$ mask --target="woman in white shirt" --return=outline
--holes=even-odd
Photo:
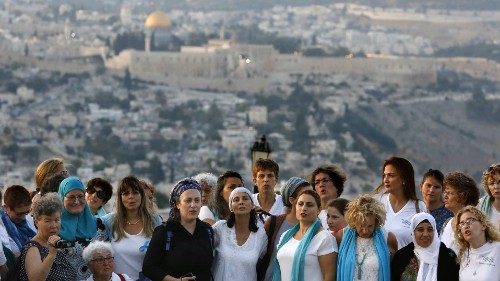
[[[230,215],[228,220],[222,220],[217,222],[213,225],[215,242],[215,258],[212,272],[215,281],[235,280],[256,281],[257,279],[256,266],[258,259],[265,254],[267,243],[267,236],[264,228],[257,228],[257,216],[252,199],[252,195],[249,190],[243,187],[238,187],[231,192],[229,198],[229,203]]]
[[[444,189],[443,196],[445,207],[451,211],[455,216],[463,207],[470,205],[477,205],[479,197],[479,190],[474,180],[469,176],[460,172],[451,172],[446,174],[443,183]],[[441,241],[458,255],[458,246],[455,239],[456,235],[454,226],[456,218],[453,217],[446,221],[442,228],[442,232],[440,236]]]
[[[161,218],[157,215],[153,215],[150,211],[144,189],[139,180],[133,176],[129,176],[122,179],[119,183],[117,193],[116,212],[108,214],[102,218],[105,228],[105,240],[110,241],[114,254],[114,260],[116,268],[116,272],[125,273],[134,280],[146,280],[142,272],[142,266],[145,255],[155,227],[161,224]]]
[[[382,169],[383,175],[382,182],[376,190],[377,194],[376,198],[383,204],[386,210],[386,221],[382,223],[386,231],[394,233],[398,242],[398,250],[412,242],[410,224],[411,226],[411,219],[416,213],[423,212],[427,212],[426,207],[424,202],[417,199],[414,175],[414,170],[411,163],[406,159],[399,157],[391,157],[385,161]]]
[[[301,281],[305,280],[316,281],[334,281],[336,275],[337,247],[335,239],[330,231],[322,229],[321,223],[318,217],[320,210],[321,201],[319,196],[314,190],[304,190],[298,197],[296,203],[296,215],[299,223],[282,235],[278,247],[273,276],[273,281]]]
[[[453,225],[457,242],[459,246],[459,251],[458,255],[460,263],[459,281],[500,281],[500,233],[494,227],[483,212],[473,206],[467,206],[458,212],[456,216],[457,222]]]

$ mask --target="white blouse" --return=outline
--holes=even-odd
[[[319,262],[318,257],[329,254],[334,252],[338,252],[337,244],[335,238],[330,231],[322,230],[315,235],[311,241],[306,251],[304,269],[304,279],[310,281],[319,281],[324,280]],[[287,281],[291,280],[291,275],[295,253],[301,241],[292,238],[280,248],[277,254],[277,258],[280,266],[281,274],[281,281]],[[283,234],[281,239],[283,238]]]
[[[249,236],[243,245],[239,246],[236,239],[235,227],[229,228],[225,219],[217,222],[212,226],[214,230],[215,256],[212,270],[213,276],[215,281],[237,280],[252,281],[257,280],[256,268],[257,260],[265,254],[267,245],[267,236],[263,227],[259,227],[258,232],[250,232]]]

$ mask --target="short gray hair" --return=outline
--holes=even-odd
[[[108,252],[112,254],[113,255],[114,254],[110,243],[109,242],[97,241],[92,241],[83,251],[82,256],[86,263],[88,263],[93,259],[93,255],[96,253],[101,253]]]
[[[54,192],[50,192],[42,196],[37,200],[33,202],[32,209],[32,215],[35,220],[38,220],[42,215],[49,216],[53,215],[55,213],[61,213],[63,208],[62,202],[58,194]]]
[[[201,173],[196,175],[192,178],[195,180],[201,185],[203,180],[208,186],[215,190],[217,186],[217,176],[211,173]]]

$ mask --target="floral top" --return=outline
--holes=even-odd
[[[418,272],[419,268],[419,262],[415,255],[413,256],[408,264],[405,268],[401,276],[401,281],[416,281],[417,279]]]

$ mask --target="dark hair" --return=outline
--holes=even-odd
[[[60,174],[56,174],[46,178],[43,182],[40,187],[40,195],[45,195],[46,193],[53,192],[58,192],[60,183],[66,178],[66,177]]]
[[[430,169],[423,175],[423,177],[421,185],[424,183],[427,178],[431,177],[435,179],[440,182],[441,185],[443,185],[444,177],[443,173],[440,170]]]
[[[241,175],[237,172],[230,170],[225,172],[218,178],[216,192],[213,193],[210,199],[211,199],[208,205],[210,210],[214,211],[215,215],[216,215],[221,219],[227,219],[230,214],[229,206],[227,201],[226,203],[223,197],[222,198],[221,192],[225,186],[227,178],[236,178],[240,179],[243,185],[243,179]]]
[[[327,206],[328,207],[332,207],[338,210],[341,215],[344,216],[346,209],[347,211],[347,206],[349,202],[349,200],[342,198],[338,198],[328,201]]]
[[[43,215],[50,216],[56,213],[61,213],[63,208],[63,204],[58,194],[51,192],[41,197],[33,203],[32,208],[32,214],[34,219],[37,220]]]
[[[255,209],[252,209],[250,213],[249,228],[249,230],[253,232],[257,232],[258,228],[257,224],[257,220],[258,218]],[[229,217],[227,221],[227,225],[230,229],[231,228],[234,226],[235,222],[235,214],[232,212],[231,211]]]
[[[298,194],[297,198],[298,198],[302,195],[305,195],[303,194],[309,195],[313,197],[316,203],[318,208],[320,208],[321,204],[321,200],[319,195],[316,191],[308,189],[306,190],[304,190]]]
[[[315,169],[312,173],[310,182],[314,189],[316,188],[315,183],[315,177],[320,173],[324,173],[328,175],[336,189],[337,189],[337,196],[340,196],[343,192],[344,188],[344,184],[347,178],[346,174],[345,173],[340,167],[333,165],[324,165]]]
[[[382,175],[386,166],[391,165],[396,169],[399,175],[403,181],[403,192],[406,198],[413,200],[417,200],[416,189],[414,175],[414,170],[412,165],[407,159],[393,156],[385,160],[384,164],[382,168]],[[382,178],[382,182],[376,190],[378,193],[383,187],[383,176]]]
[[[446,174],[444,178],[444,183],[445,188],[451,188],[458,192],[458,201],[465,206],[471,205],[476,206],[478,203],[480,195],[480,192],[475,181],[469,176],[461,172],[451,172]]]
[[[252,174],[253,178],[256,178],[258,172],[261,171],[265,170],[269,170],[273,172],[276,178],[280,177],[279,176],[279,165],[274,160],[270,159],[265,159],[259,158],[255,163],[252,168]]]
[[[32,204],[30,193],[26,188],[20,185],[12,185],[6,189],[3,196],[4,196],[4,201],[5,205],[12,209],[23,206],[30,205]]]
[[[87,189],[90,188],[100,187],[104,193],[103,204],[105,204],[111,199],[113,190],[112,186],[109,181],[106,180],[102,178],[97,177],[92,179],[87,182]]]

